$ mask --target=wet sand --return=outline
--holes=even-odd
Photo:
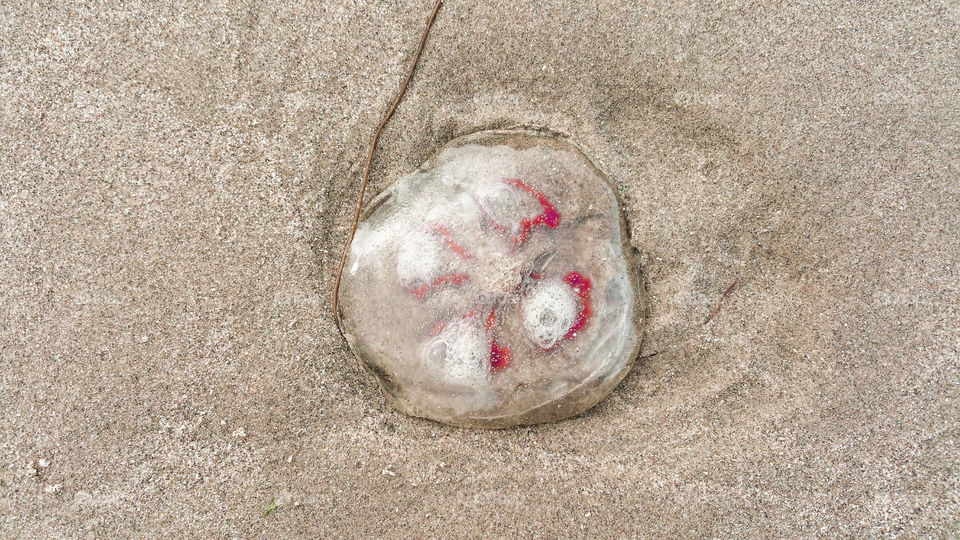
[[[404,75],[431,2],[217,3],[112,7],[6,5],[0,13],[0,536],[390,537],[873,536],[952,536],[960,532],[960,262],[960,69],[957,7],[885,4],[776,8],[741,3],[681,4],[446,2],[407,95],[383,137],[371,180],[370,197],[415,168],[447,140],[481,129],[521,125],[561,131],[582,147],[615,184],[641,258],[650,302],[642,358],[609,398],[581,417],[554,424],[500,431],[460,430],[397,413],[351,356],[329,313],[331,290],[368,139]],[[707,324],[722,292],[740,282]]]

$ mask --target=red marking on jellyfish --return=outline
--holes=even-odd
[[[491,338],[490,354],[489,358],[492,371],[500,371],[508,367],[510,363],[512,355],[512,351],[506,346],[500,344],[495,338]],[[491,308],[484,321],[484,325],[488,333],[492,331],[496,323],[496,307],[494,304]]]
[[[431,327],[428,331],[428,336],[434,337],[438,335],[442,332],[446,325],[443,321],[436,321]]]
[[[497,222],[485,209],[481,207],[482,212],[488,225],[500,233],[505,235],[508,233],[507,228],[503,225]]]
[[[579,298],[581,303],[581,309],[576,318],[573,324],[563,338],[568,339],[575,337],[576,333],[584,327],[587,323],[592,314],[590,298],[591,284],[589,278],[577,272],[570,272],[562,279],[566,284],[572,288]]]
[[[519,227],[519,232],[510,238],[516,248],[522,246],[525,242],[530,231],[535,227],[539,225],[543,225],[551,229],[555,229],[559,226],[561,218],[559,214],[543,193],[518,179],[505,179],[504,181],[508,184],[527,193],[537,199],[543,211],[532,218],[522,218]]]
[[[493,326],[496,322],[496,315],[495,311],[496,307],[495,306],[490,309],[485,321],[485,327],[487,331],[491,330]]]
[[[491,339],[490,359],[490,363],[492,371],[501,371],[509,367],[512,355],[512,353],[510,349],[499,344],[495,339]]]
[[[439,276],[430,283],[424,283],[408,289],[411,294],[418,300],[422,300],[426,295],[435,290],[449,285],[458,286],[470,280],[470,276],[465,273],[452,273]]]
[[[434,337],[440,334],[446,326],[446,322],[442,320],[437,320],[430,328],[427,332],[429,336]],[[478,311],[478,307],[474,307],[468,312],[461,315],[459,320],[465,320],[473,317]],[[489,315],[488,318],[488,322],[485,326],[488,331],[490,329],[489,322]]]
[[[512,350],[506,346],[499,343],[495,337],[491,336],[489,360],[492,371],[496,372],[501,371],[509,367],[512,356]],[[492,334],[496,321],[496,304],[490,308],[483,322],[487,334]],[[446,326],[445,321],[436,321],[427,332],[429,336],[434,337],[440,334]],[[476,316],[479,312],[479,307],[474,307],[468,312],[460,316],[460,320],[465,320]]]
[[[452,235],[449,230],[445,225],[438,223],[432,223],[427,226],[427,232],[439,234],[442,238],[444,243],[448,249],[462,259],[468,260],[473,258],[467,249],[453,240]]]

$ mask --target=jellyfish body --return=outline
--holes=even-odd
[[[363,365],[378,377],[391,403],[407,413],[457,425],[499,427],[560,419],[586,410],[613,389],[626,372],[639,347],[643,318],[637,269],[631,257],[616,196],[603,176],[577,148],[560,138],[525,132],[483,132],[452,141],[415,173],[403,179],[381,194],[359,227],[348,260],[342,291],[341,313],[348,341]]]

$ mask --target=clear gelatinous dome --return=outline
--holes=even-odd
[[[451,141],[414,173],[395,183],[373,201],[359,226],[347,260],[341,292],[341,319],[349,344],[366,369],[378,378],[392,404],[406,413],[456,425],[493,428],[557,420],[580,413],[600,401],[625,376],[639,348],[643,313],[640,283],[615,194],[605,178],[576,147],[561,138],[525,131],[495,131],[478,133]]]

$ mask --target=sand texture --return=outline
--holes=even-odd
[[[383,136],[371,179],[370,197],[413,170],[448,140],[481,129],[541,127],[568,134],[608,176],[618,192],[643,268],[649,306],[641,359],[609,398],[579,418],[548,425],[498,431],[456,429],[396,413],[351,355],[332,321],[331,288],[369,138],[405,74],[431,1],[328,1],[324,2],[0,3],[0,537],[311,537],[956,536],[960,531],[960,10],[956,3],[830,3],[776,7],[762,3],[449,0],[440,14],[408,94]],[[738,278],[738,284],[706,325],[723,292]]]

